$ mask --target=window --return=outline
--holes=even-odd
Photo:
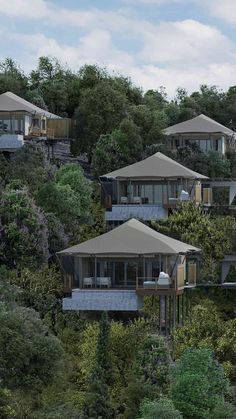
[[[41,126],[42,130],[45,130],[46,128],[46,121],[47,120],[43,119],[41,121]]]
[[[33,118],[32,123],[34,128],[35,127],[39,127],[39,119],[37,118]]]
[[[154,185],[154,204],[159,205],[157,204],[162,204],[163,199],[162,194],[162,185]]]

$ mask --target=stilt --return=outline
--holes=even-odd
[[[190,314],[189,317],[191,323],[192,320],[192,289],[190,289]]]
[[[167,330],[168,317],[167,306],[167,296],[165,296],[165,335],[167,336],[168,331]]]
[[[184,324],[184,292],[182,295],[182,327]]]
[[[172,317],[171,312],[171,298],[173,297],[169,296],[169,333],[171,333],[172,325],[172,320],[171,322]]]
[[[179,327],[180,324],[180,297],[178,294],[177,299],[177,321]]]
[[[189,296],[188,289],[186,289],[186,319],[188,319],[189,315]]]
[[[159,298],[159,333],[161,336],[162,326],[161,328],[162,320],[162,315],[161,300],[161,295]]]
[[[175,329],[176,325],[176,295],[174,295],[173,298],[173,326]]]

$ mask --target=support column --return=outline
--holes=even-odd
[[[159,332],[160,336],[162,332],[162,316],[161,301],[161,295],[159,298]]]
[[[170,306],[172,306],[171,302],[172,304],[172,298],[173,297],[169,296],[169,333],[171,333],[172,327],[172,307]]]
[[[179,327],[180,324],[180,297],[178,294],[177,299],[177,321]]]
[[[97,280],[97,259],[95,256],[94,261],[94,275],[95,279],[94,277],[95,281],[95,286],[96,288]]]
[[[188,319],[189,313],[189,296],[188,289],[186,289],[186,319]]]
[[[191,323],[192,320],[192,289],[190,289],[190,316],[189,317]]]
[[[184,292],[182,295],[182,327],[184,324]]]
[[[165,315],[166,311],[166,297],[162,295],[161,294],[159,298],[160,310],[160,330],[162,330],[162,321],[164,320],[166,324],[166,313]],[[165,326],[166,328],[166,325]]]
[[[173,298],[173,326],[175,329],[176,323],[176,295],[174,295]]]
[[[124,286],[127,287],[127,262],[124,262]]]
[[[168,331],[168,325],[167,327],[168,319],[167,304],[167,296],[165,296],[165,334],[167,337]]]

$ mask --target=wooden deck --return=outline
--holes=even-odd
[[[178,296],[176,295],[181,295],[184,293],[184,289],[166,288],[148,289],[143,288],[139,288],[136,290],[137,295],[143,296],[154,295],[173,296],[172,295]]]

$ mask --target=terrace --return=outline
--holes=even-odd
[[[193,201],[199,204],[206,198],[206,193],[203,193],[201,181],[206,180],[206,177],[183,166],[171,159],[161,153],[157,153],[152,156],[144,160],[134,164],[117,170],[100,177],[101,187],[102,204],[106,209],[106,221],[124,221],[132,217],[147,220],[152,220],[161,219],[167,217],[169,211],[175,208],[179,202],[186,201]],[[209,196],[206,200],[209,201]]]
[[[103,235],[58,253],[60,260],[64,282],[64,290],[66,297],[64,301],[64,309],[98,310],[102,301],[107,310],[124,310],[124,302],[126,298],[134,301],[129,307],[135,307],[137,311],[140,306],[140,302],[145,295],[159,295],[174,296],[181,295],[185,288],[195,288],[198,274],[198,259],[200,250],[192,246],[158,233],[135,219],[131,219],[115,229]],[[109,299],[110,304],[108,309],[107,303]],[[87,298],[88,304],[84,304]]]

